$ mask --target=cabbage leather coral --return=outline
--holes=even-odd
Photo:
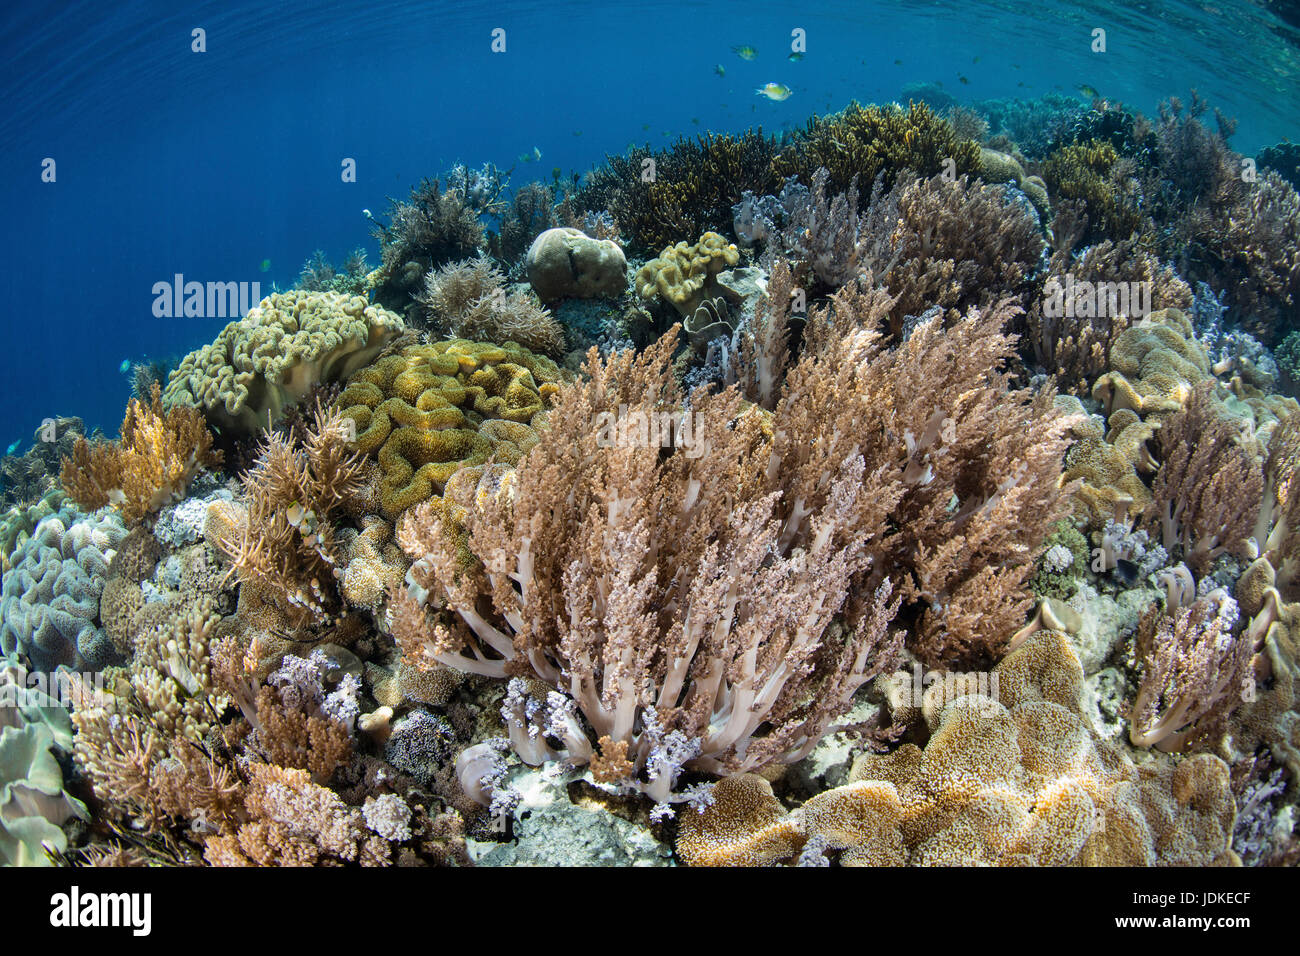
[[[1111,346],[1112,370],[1099,378],[1093,386],[1092,396],[1101,402],[1108,416],[1118,409],[1132,409],[1145,420],[1160,421],[1179,411],[1186,403],[1198,383],[1211,377],[1208,359],[1202,346],[1197,342],[1190,319],[1177,309],[1166,309],[1152,314],[1123,330]]]
[[[490,459],[515,465],[536,440],[536,426],[543,421],[546,404],[562,376],[554,362],[518,346],[453,340],[425,345],[410,346],[357,373],[336,400],[342,415],[355,422],[357,450],[377,456],[382,473],[380,492],[383,515],[393,521],[411,506],[440,493],[448,480],[459,468],[486,463]]]
[[[872,183],[882,173],[888,188],[903,169],[927,178],[942,173],[949,158],[955,163],[955,175],[977,174],[980,164],[979,146],[974,141],[958,139],[951,126],[924,103],[911,103],[906,111],[894,104],[864,107],[855,102],[839,113],[811,119],[800,135],[773,160],[773,169],[780,177],[797,176],[803,183],[811,183],[813,173],[822,166],[829,171],[828,189],[833,195],[846,191],[856,177],[861,184]]]
[[[965,693],[942,703],[924,750],[909,742],[891,753],[859,757],[846,785],[819,794],[791,813],[785,813],[766,783],[750,774],[717,783],[711,807],[683,814],[676,850],[690,865],[751,865],[792,859],[811,842],[835,853],[845,866],[892,865],[1230,865],[1238,862],[1229,845],[1236,813],[1227,766],[1215,756],[1200,755],[1175,763],[1160,757],[1138,767],[1114,744],[1101,739],[1083,713],[1083,672],[1066,637],[1046,630],[1034,636],[996,667],[998,697]]]
[[[514,342],[538,353],[557,355],[563,354],[565,342],[563,326],[526,291],[504,292],[504,277],[489,258],[481,258],[450,264],[428,274],[423,291],[416,300],[427,309],[430,326],[440,334],[450,337],[498,343]]]
[[[241,320],[228,324],[212,343],[187,355],[171,376],[162,397],[167,408],[179,405],[198,407],[213,425],[235,437],[250,436],[278,422],[288,408],[298,403],[319,383],[340,381],[373,359],[405,329],[401,318],[359,296],[348,297],[330,292],[291,291],[271,294]]]
[[[694,245],[683,241],[664,249],[657,258],[651,260],[639,269],[635,278],[637,292],[644,299],[660,298],[671,305],[683,317],[692,316],[704,301],[716,299],[724,294],[716,279],[719,273],[739,263],[739,253],[736,246],[715,232],[705,232]]]
[[[154,516],[161,508],[182,498],[190,483],[202,468],[214,468],[222,462],[222,452],[212,450],[213,439],[199,410],[176,406],[164,412],[156,382],[149,405],[137,399],[130,400],[121,428],[119,442],[89,442],[79,437],[69,458],[64,458],[59,481],[69,497],[89,512],[112,504],[129,524],[137,524]]]

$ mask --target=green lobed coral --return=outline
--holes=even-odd
[[[163,395],[164,406],[187,405],[201,408],[210,423],[220,430],[237,435],[252,434],[278,420],[285,409],[301,400],[318,383],[342,380],[374,359],[405,327],[401,318],[359,296],[348,297],[334,292],[292,291],[272,294],[240,320],[227,325],[212,343],[188,354],[171,375]]]
[[[411,506],[441,494],[448,480],[460,469],[493,460],[514,466],[537,440],[536,426],[540,424],[547,402],[563,375],[553,360],[535,354],[514,343],[498,345],[457,339],[408,347],[354,374],[336,401],[343,414],[357,424],[356,448],[377,457],[382,474],[380,493],[383,514],[392,521]]]

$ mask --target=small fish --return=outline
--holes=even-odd
[[[644,131],[649,131],[651,127],[650,128],[650,124],[646,123],[648,124],[643,124],[642,129]]]
[[[724,66],[721,64],[716,64],[712,71],[718,76],[721,77],[725,77],[726,73]]]
[[[1082,84],[1077,87],[1078,92],[1082,95],[1090,99],[1099,97],[1098,91],[1092,86],[1086,84]]]
[[[6,451],[6,455],[11,455],[15,453],[15,452],[21,444],[21,438],[11,443],[8,447]]]
[[[903,61],[901,59],[897,59],[894,61],[894,65],[899,66],[903,65]]]
[[[793,52],[788,55],[788,60],[792,62],[798,62],[804,59],[804,54],[800,52]]]
[[[540,160],[542,156],[540,149],[535,146],[531,152],[522,154],[518,158],[520,162],[528,163]]]
[[[699,121],[700,122],[698,117],[692,117],[691,119],[691,123],[695,125],[699,125]]]
[[[959,74],[958,78],[960,83],[964,85],[969,84],[969,79],[963,75]]]
[[[981,58],[978,55],[972,58],[972,64],[977,64],[979,63]]]
[[[753,61],[757,55],[756,49],[751,46],[746,45],[742,46],[737,46],[732,48],[733,52],[742,59],[748,61]]]
[[[1025,87],[1026,85],[1023,81],[1019,81],[1017,84],[1018,87]]]
[[[260,265],[260,271],[264,273],[268,272],[271,267],[271,261],[268,259],[263,259]]]
[[[127,359],[123,359],[119,366],[119,373],[125,374],[129,372],[131,367],[131,362]]]
[[[780,102],[788,99],[792,92],[790,88],[782,84],[774,82],[770,82],[755,90],[756,95],[764,96],[773,101]]]
[[[571,134],[574,136],[582,136],[583,134],[581,130],[576,130]]]
[[[1130,587],[1137,583],[1140,569],[1137,564],[1128,559],[1118,558],[1114,570],[1115,577],[1126,586]]]

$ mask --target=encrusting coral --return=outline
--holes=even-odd
[[[368,364],[405,329],[400,317],[357,296],[349,297],[331,292],[308,292],[296,290],[270,295],[241,320],[228,324],[213,342],[187,355],[170,377],[163,395],[164,407],[187,405],[199,408],[213,425],[235,437],[250,436],[279,422],[283,413],[321,383],[342,381],[355,370]]]
[[[83,438],[77,439],[70,458],[64,458],[59,482],[71,499],[90,512],[112,504],[131,525],[147,520],[166,505],[182,499],[190,483],[202,468],[215,468],[222,463],[222,452],[212,450],[213,438],[199,410],[177,405],[164,412],[158,384],[154,384],[149,405],[135,398],[129,402],[117,442],[89,442]]]
[[[939,705],[925,749],[909,743],[887,754],[859,757],[846,785],[819,794],[788,814],[765,781],[753,775],[734,776],[713,786],[713,802],[701,812],[684,812],[676,849],[684,862],[694,865],[752,865],[793,859],[814,839],[823,850],[837,851],[842,865],[1174,865],[1195,866],[1237,864],[1230,842],[1236,813],[1226,764],[1208,753],[1177,762],[1161,757],[1136,766],[1118,746],[1101,738],[1084,715],[1084,674],[1066,637],[1043,630],[997,665],[997,695],[963,692]]]
[[[448,479],[460,468],[484,463],[490,459],[514,465],[536,440],[536,426],[543,420],[547,400],[563,377],[554,362],[518,346],[455,340],[410,346],[356,373],[336,401],[342,415],[356,423],[356,449],[377,456],[383,475],[380,488],[383,515],[393,521],[410,506],[440,494]]]

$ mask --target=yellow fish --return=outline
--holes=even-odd
[[[788,99],[793,91],[785,85],[773,82],[770,82],[755,90],[756,95],[764,96],[771,100],[780,102]]]
[[[751,61],[755,59],[757,55],[757,50],[750,45],[732,47],[734,53],[744,60]]]

